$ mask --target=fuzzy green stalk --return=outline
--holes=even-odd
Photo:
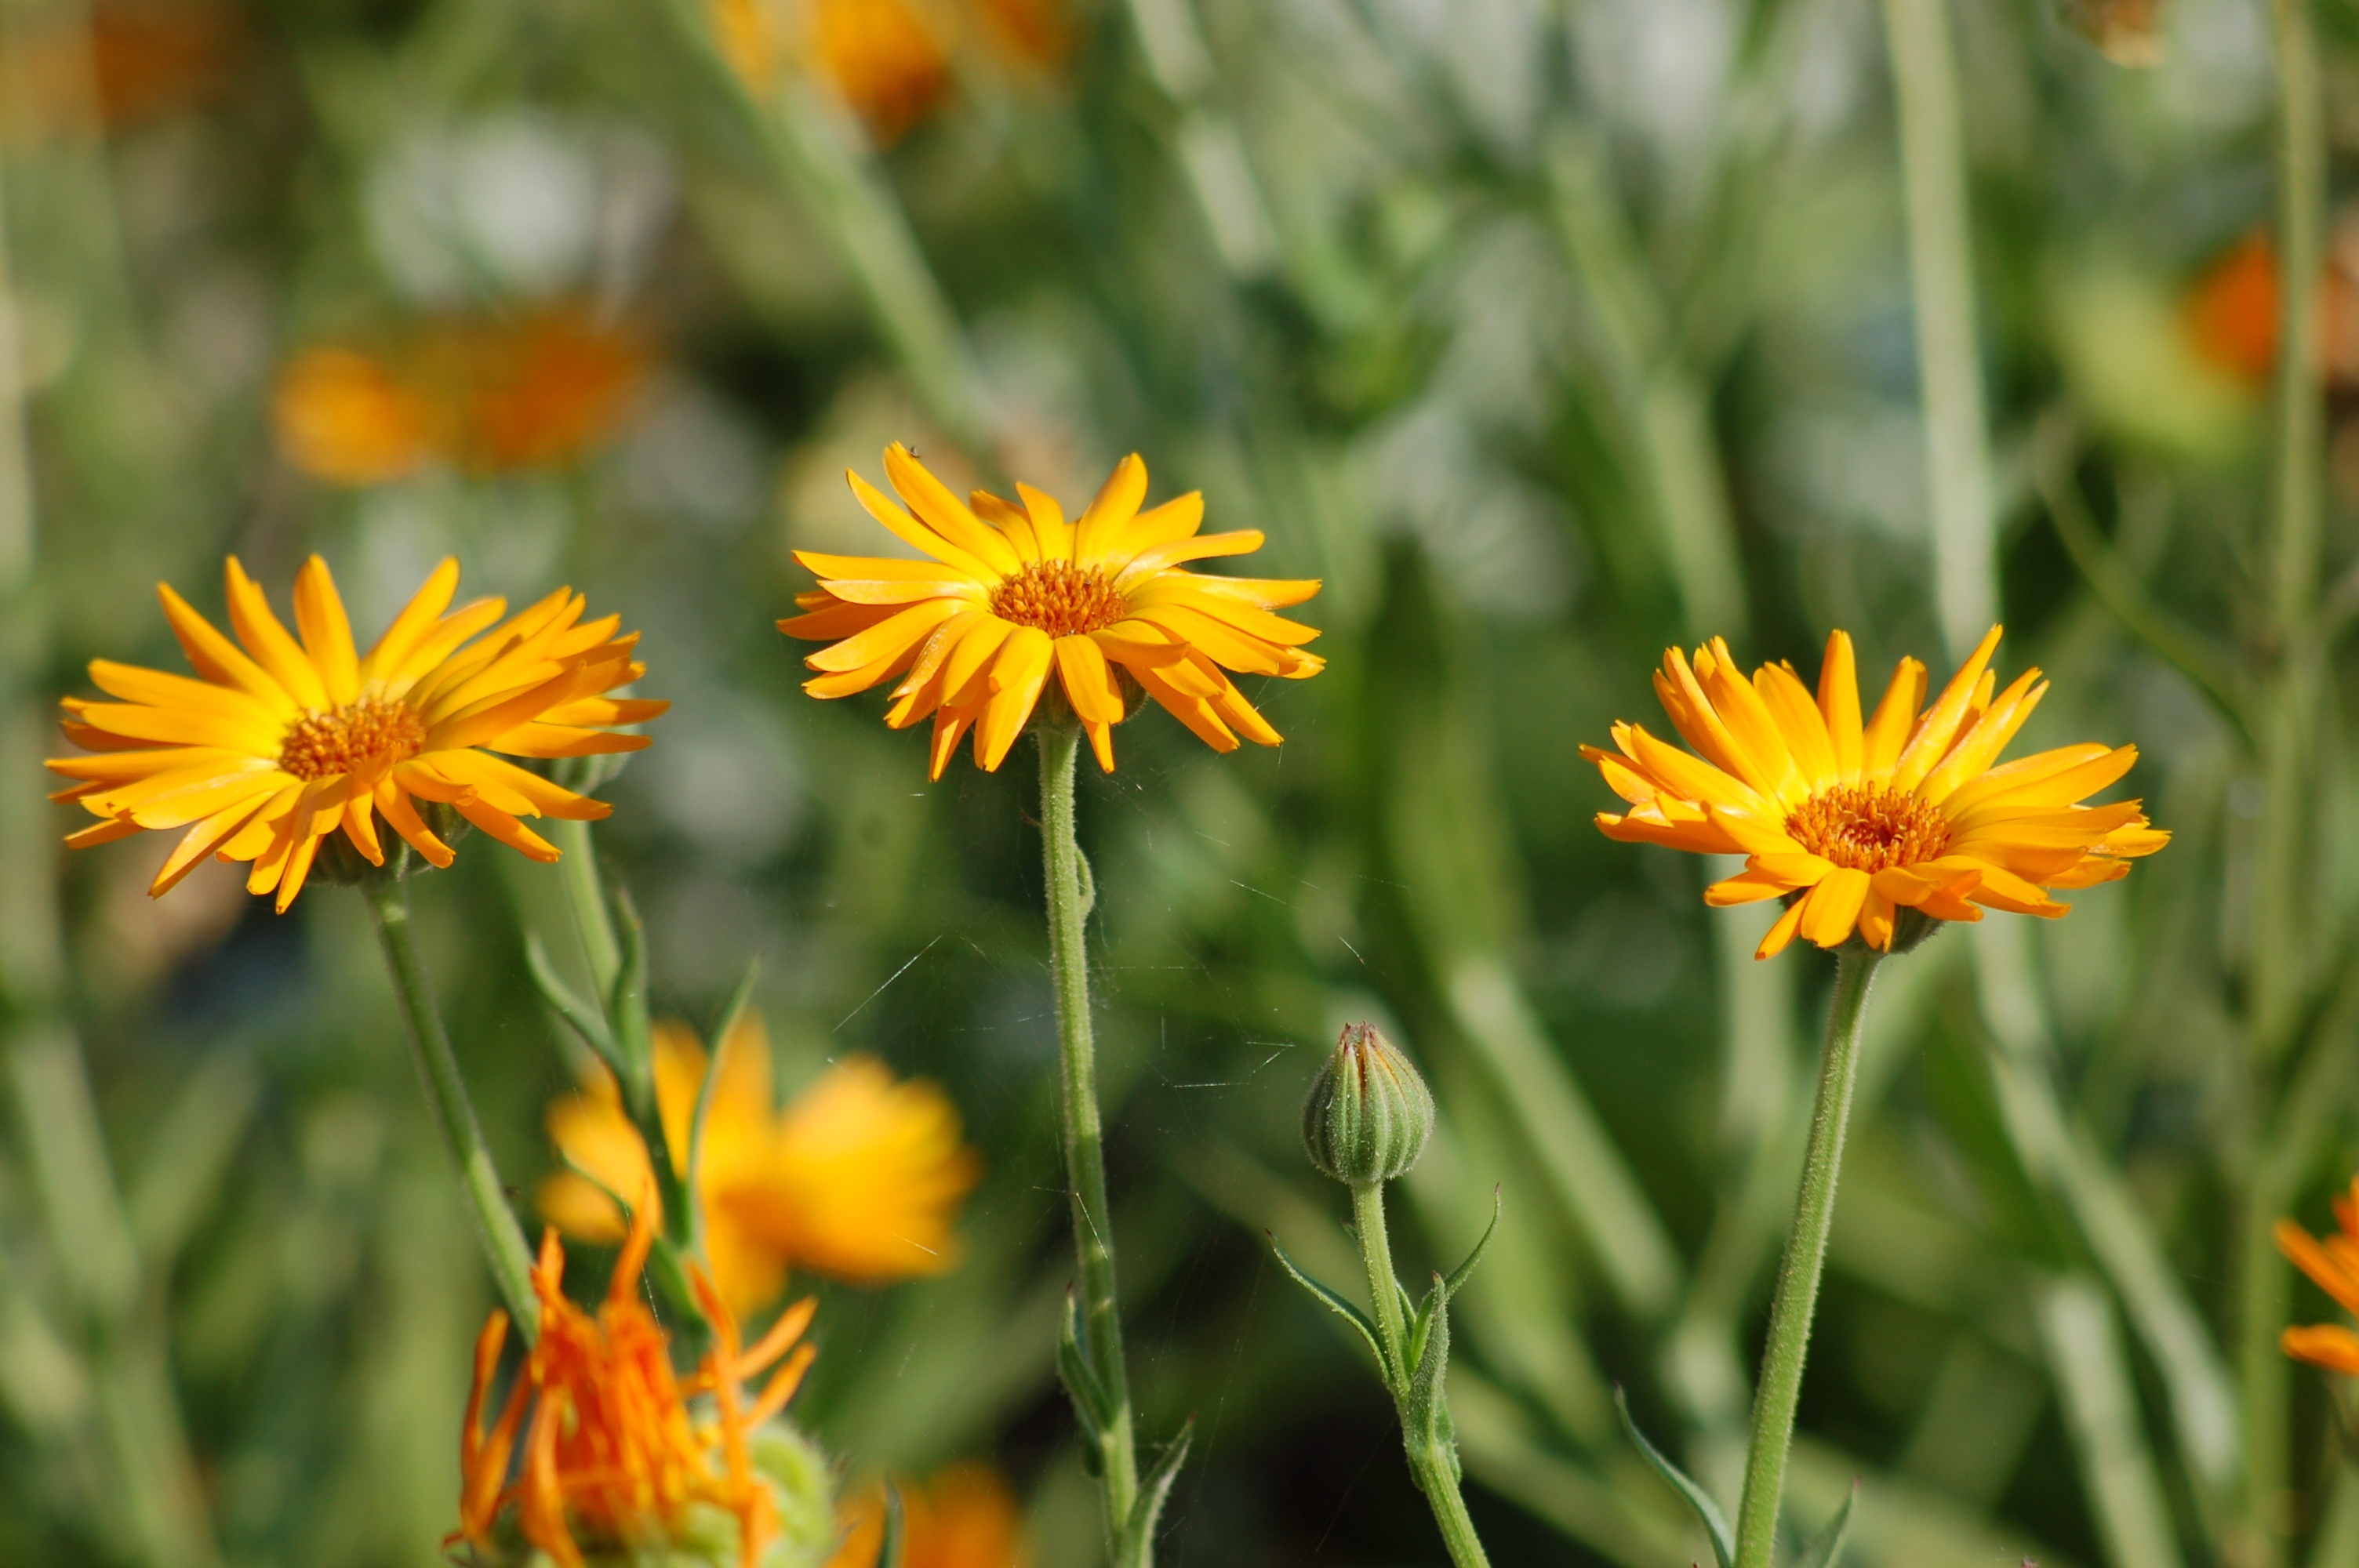
[[[1397,1405],[1407,1402],[1412,1370],[1400,1291],[1391,1260],[1381,1181],[1353,1184],[1353,1226],[1366,1271],[1383,1361],[1382,1375]],[[1464,1504],[1455,1464],[1439,1446],[1411,1435],[1404,1422],[1404,1445],[1412,1476],[1427,1499],[1455,1568],[1488,1568],[1488,1560]]]
[[[528,1344],[537,1340],[540,1314],[530,1279],[532,1255],[506,1195],[434,999],[413,931],[401,856],[381,872],[365,880],[362,888],[384,952],[426,1096],[458,1172],[475,1219],[477,1238],[510,1316]]]
[[[1813,1116],[1792,1227],[1779,1271],[1756,1396],[1737,1526],[1735,1568],[1770,1568],[1788,1456],[1827,1249],[1846,1132],[1854,1096],[1866,1002],[1880,954],[1859,944],[1840,950]]]
[[[1122,1337],[1095,1070],[1084,926],[1095,892],[1076,838],[1075,776],[1081,732],[1077,724],[1043,721],[1037,725],[1041,763],[1042,826],[1051,971],[1060,1043],[1061,1142],[1068,1177],[1078,1266],[1084,1353],[1106,1399],[1107,1421],[1101,1453],[1103,1509],[1110,1541],[1120,1542],[1138,1498],[1136,1445]]]

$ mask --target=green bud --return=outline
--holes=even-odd
[[[1303,1109],[1303,1134],[1310,1159],[1321,1172],[1348,1185],[1389,1181],[1405,1174],[1418,1161],[1433,1130],[1436,1114],[1433,1098],[1413,1064],[1374,1026],[1364,1022],[1345,1026],[1334,1051],[1311,1087]]]

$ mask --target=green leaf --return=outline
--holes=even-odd
[[[621,1073],[626,1098],[631,1095],[635,1085],[644,1080],[651,1085],[650,1035],[646,992],[647,962],[645,929],[627,888],[617,882],[614,893],[622,957],[607,1009],[619,1060],[628,1069]]]
[[[1500,1188],[1495,1185],[1493,1216],[1484,1233],[1463,1261],[1441,1282],[1440,1292],[1444,1302],[1456,1294],[1474,1270],[1492,1240],[1503,1212],[1503,1201]]]
[[[1191,1416],[1144,1479],[1117,1545],[1116,1568],[1152,1568],[1153,1540],[1159,1518],[1192,1442],[1193,1420]]]
[[[748,1006],[759,975],[760,965],[758,957],[750,960],[739,983],[708,1038],[709,1045],[705,1066],[692,1113],[689,1133],[686,1184],[690,1192],[699,1191],[703,1136],[719,1073],[723,1051]]]
[[[1073,1289],[1068,1286],[1056,1357],[1060,1374],[1087,1438],[1085,1452],[1093,1475],[1101,1472],[1103,1447],[1113,1422],[1112,1400],[1092,1368],[1083,1346],[1084,1334]]]
[[[1443,1278],[1436,1272],[1417,1332],[1418,1352],[1399,1411],[1408,1439],[1437,1455],[1446,1467],[1451,1485],[1457,1484],[1462,1474],[1456,1450],[1454,1427],[1446,1407],[1443,1388],[1450,1349],[1447,1293]]]
[[[1389,1381],[1391,1375],[1375,1327],[1359,1309],[1338,1293],[1310,1277],[1296,1266],[1272,1234],[1266,1232],[1275,1256],[1291,1278],[1317,1299],[1354,1327],[1374,1356],[1382,1375]]]
[[[556,970],[538,934],[527,934],[525,946],[528,969],[543,1001],[611,1068],[621,1073],[620,1057],[604,1016],[568,986]]]
[[[897,1485],[888,1477],[884,1485],[885,1505],[882,1538],[875,1568],[901,1568],[906,1542],[906,1524],[904,1502]]]
[[[1731,1568],[1734,1558],[1734,1544],[1729,1526],[1723,1511],[1705,1490],[1657,1449],[1638,1429],[1629,1411],[1625,1392],[1617,1384],[1614,1398],[1624,1429],[1650,1465],[1682,1496],[1706,1527],[1719,1568]]]
[[[1835,1568],[1846,1538],[1858,1492],[1858,1483],[1854,1480],[1841,1508],[1824,1528],[1804,1548],[1795,1568]]]

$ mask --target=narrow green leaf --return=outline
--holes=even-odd
[[[1463,1261],[1439,1286],[1441,1297],[1445,1302],[1462,1288],[1490,1245],[1503,1213],[1503,1200],[1500,1188],[1495,1185],[1493,1216],[1484,1233]]]
[[[618,1058],[628,1070],[623,1073],[625,1096],[629,1095],[636,1081],[650,1078],[650,1036],[646,992],[647,964],[645,929],[628,889],[618,881],[613,888],[617,926],[623,952],[607,1010]]]
[[[1854,1480],[1840,1509],[1824,1528],[1804,1548],[1795,1568],[1835,1568],[1846,1539],[1858,1493],[1858,1483]]]
[[[543,1000],[609,1067],[620,1072],[619,1057],[614,1038],[603,1015],[567,985],[556,970],[538,934],[527,934],[525,946],[528,970]]]
[[[1341,1295],[1310,1277],[1296,1266],[1272,1234],[1266,1232],[1276,1258],[1292,1279],[1321,1302],[1354,1327],[1372,1353],[1381,1372],[1390,1377],[1375,1327],[1359,1309]]]
[[[1159,1518],[1192,1442],[1193,1420],[1191,1416],[1144,1479],[1117,1547],[1116,1568],[1152,1568],[1153,1540]]]
[[[1639,1430],[1630,1413],[1624,1390],[1617,1384],[1614,1399],[1625,1430],[1648,1464],[1682,1496],[1702,1522],[1708,1533],[1719,1568],[1731,1568],[1734,1558],[1734,1545],[1730,1528],[1723,1513],[1708,1493],[1656,1448]]]
[[[1412,1441],[1438,1454],[1447,1465],[1453,1486],[1462,1474],[1455,1449],[1455,1432],[1446,1406],[1444,1388],[1450,1347],[1447,1303],[1441,1277],[1436,1272],[1428,1299],[1430,1309],[1420,1314],[1418,1352],[1400,1409],[1404,1427]]]
[[[759,974],[760,965],[758,956],[748,962],[745,972],[709,1036],[705,1070],[701,1082],[690,1126],[686,1184],[690,1191],[697,1191],[701,1173],[703,1136],[718,1077],[723,1051],[749,1005]]]
[[[882,1538],[875,1568],[901,1568],[906,1544],[906,1524],[904,1501],[897,1485],[888,1477],[884,1484],[885,1506]]]
[[[1060,1329],[1057,1357],[1060,1374],[1088,1440],[1090,1456],[1095,1464],[1112,1422],[1111,1400],[1091,1366],[1082,1343],[1084,1332],[1080,1319],[1076,1296],[1069,1285]]]

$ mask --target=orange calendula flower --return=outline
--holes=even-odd
[[[813,59],[878,142],[894,142],[930,114],[949,93],[951,82],[948,49],[937,31],[908,0],[808,0],[809,47]]]
[[[723,1042],[704,1125],[697,1196],[703,1208],[705,1247],[723,1296],[742,1314],[775,1302],[795,1267],[867,1284],[945,1271],[959,1259],[953,1227],[962,1200],[981,1175],[978,1157],[962,1142],[957,1111],[939,1087],[924,1081],[898,1081],[875,1058],[856,1054],[832,1065],[781,1111],[773,1098],[770,1050],[761,1020],[749,1010]],[[549,1177],[538,1195],[543,1217],[581,1239],[613,1242],[625,1235],[625,1219],[610,1194],[649,1190],[653,1181],[647,1149],[625,1114],[611,1075],[597,1065],[582,1092],[550,1106],[549,1134],[574,1170]],[[654,1030],[653,1058],[658,1103],[676,1167],[685,1173],[690,1119],[706,1071],[706,1052],[686,1027],[666,1021]]]
[[[804,685],[811,696],[838,698],[902,676],[886,721],[897,730],[934,717],[930,773],[937,779],[971,726],[977,765],[995,772],[1029,719],[1052,673],[1105,771],[1113,771],[1112,727],[1127,716],[1131,685],[1143,689],[1218,752],[1235,750],[1239,736],[1270,746],[1282,738],[1247,701],[1226,671],[1304,679],[1323,668],[1323,660],[1300,649],[1319,633],[1271,612],[1313,597],[1320,581],[1257,579],[1190,573],[1183,563],[1258,550],[1265,537],[1256,530],[1201,535],[1202,497],[1194,492],[1143,512],[1147,470],[1136,454],[1124,459],[1085,513],[1070,524],[1056,500],[1019,483],[1020,506],[980,490],[962,503],[897,442],[885,453],[886,470],[908,510],[849,470],[846,477],[865,511],[929,559],[847,557],[798,550],[795,558],[820,577],[819,589],[798,598],[803,615],[778,622],[788,635],[833,643],[804,661],[821,675]]]
[[[1030,1560],[1023,1537],[1021,1509],[1004,1477],[990,1465],[971,1463],[948,1465],[922,1487],[903,1486],[905,1527],[901,1568],[1026,1568]],[[872,1487],[843,1509],[843,1539],[828,1568],[875,1568],[882,1550],[885,1504],[881,1487]]]
[[[1996,759],[2048,689],[2034,668],[1999,692],[1988,666],[2001,633],[1995,626],[1929,709],[1921,709],[1928,675],[1921,662],[1902,658],[1875,713],[1863,719],[1849,636],[1838,630],[1830,638],[1815,697],[1788,665],[1764,665],[1745,680],[1723,639],[1687,655],[1670,648],[1654,685],[1673,726],[1695,751],[1682,752],[1628,722],[1614,726],[1618,754],[1588,746],[1582,752],[1632,809],[1595,819],[1608,837],[1699,852],[1747,855],[1745,869],[1706,892],[1714,906],[1788,896],[1792,902],[1757,949],[1762,958],[1781,951],[1797,933],[1830,949],[1858,935],[1872,947],[1889,950],[1900,909],[1940,920],[1979,921],[1984,907],[2057,918],[2070,912],[2046,890],[2082,888],[2126,875],[2125,860],[2160,849],[2169,835],[2150,827],[2136,800],[2093,806],[2078,803],[2119,780],[2136,761],[2136,748],[2078,743],[2000,764]]]
[[[458,564],[446,558],[375,644],[361,654],[327,566],[314,555],[295,579],[296,633],[290,634],[234,556],[224,568],[233,642],[165,584],[158,593],[196,678],[98,659],[89,666],[92,681],[117,702],[65,697],[65,735],[94,754],[49,760],[49,769],[81,782],[52,798],[78,802],[102,822],[66,839],[81,849],[149,829],[187,829],[149,889],[160,897],[207,857],[251,863],[248,892],[275,895],[282,914],[299,894],[324,838],[340,828],[363,858],[384,864],[377,813],[431,865],[446,867],[454,856],[421,816],[416,800],[445,804],[483,831],[538,860],[556,861],[559,851],[518,820],[526,816],[598,820],[611,809],[492,754],[551,758],[640,750],[647,740],[610,728],[656,718],[669,703],[604,695],[645,673],[614,616],[583,622],[584,598],[562,589],[503,623],[505,600],[484,598],[452,610]]]
[[[281,451],[294,466],[330,482],[358,486],[401,478],[439,460],[478,476],[560,467],[599,449],[623,427],[647,378],[649,355],[635,336],[596,320],[579,307],[563,307],[510,319],[447,319],[431,324],[386,349],[323,344],[298,354],[280,371],[272,412]]]
[[[509,1323],[506,1312],[495,1310],[477,1341],[473,1380],[462,1433],[461,1538],[490,1551],[495,1525],[511,1509],[526,1539],[563,1568],[584,1568],[583,1540],[599,1548],[657,1548],[672,1541],[695,1505],[714,1507],[736,1518],[744,1568],[754,1568],[777,1529],[775,1500],[754,1471],[748,1435],[785,1408],[815,1357],[812,1346],[799,1344],[816,1305],[809,1299],[784,1313],[756,1346],[743,1347],[734,1317],[700,1270],[692,1280],[714,1329],[715,1346],[690,1377],[675,1374],[668,1336],[639,1299],[639,1278],[655,1237],[652,1217],[643,1206],[594,1318],[562,1292],[563,1252],[554,1230],[547,1233],[531,1279],[541,1314],[540,1333],[491,1427],[482,1421]],[[765,1387],[749,1400],[744,1384],[776,1365]],[[513,1464],[522,1432],[522,1464]],[[710,1400],[709,1414],[690,1403]]]
[[[2359,1315],[2359,1177],[2354,1177],[2350,1192],[2332,1200],[2340,1232],[2319,1241],[2288,1217],[2278,1219],[2274,1237],[2281,1251],[2346,1311]],[[2290,1325],[2281,1333],[2280,1346],[2287,1356],[2333,1371],[2359,1377],[2359,1335],[2341,1325]]]

